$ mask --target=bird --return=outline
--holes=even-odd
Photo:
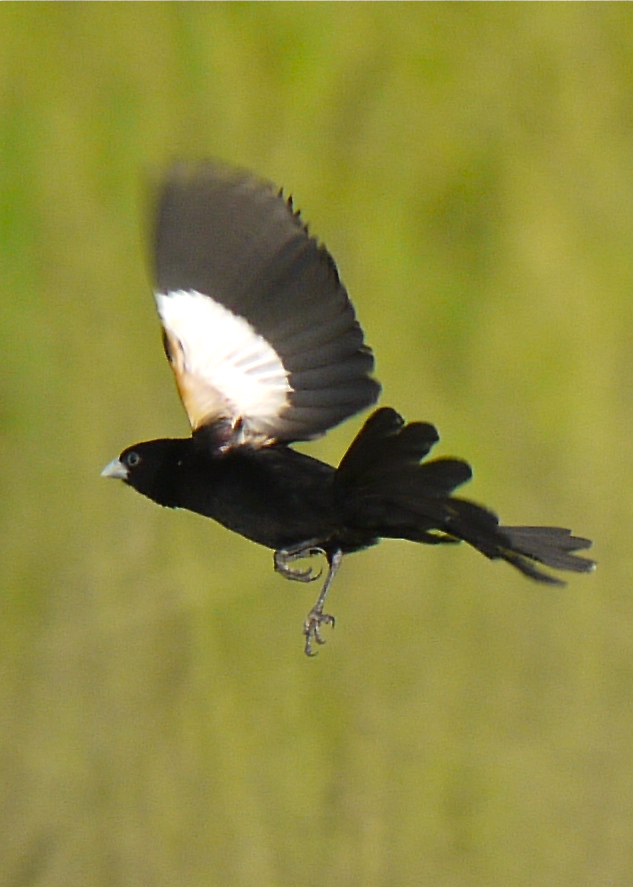
[[[488,558],[504,560],[531,579],[552,585],[566,584],[552,571],[590,572],[596,564],[575,552],[589,548],[593,542],[557,526],[504,526],[491,509],[452,494],[473,476],[467,460],[449,457],[427,458],[440,437],[433,423],[406,420],[392,407],[379,407],[370,415],[336,467],[294,449],[292,445],[318,438],[336,425],[376,403],[382,388],[373,375],[374,359],[330,252],[309,230],[290,197],[272,183],[248,171],[217,161],[181,161],[168,167],[157,190],[153,247],[155,297],[166,352],[191,429],[189,437],[145,441],[128,447],[105,467],[101,475],[121,480],[161,506],[195,512],[274,552],[273,568],[287,579],[308,584],[326,573],[316,601],[303,623],[304,652],[311,657],[325,641],[323,626],[335,626],[335,617],[325,611],[325,601],[344,556],[392,538],[430,544],[465,542]]]

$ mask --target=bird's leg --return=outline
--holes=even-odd
[[[306,582],[316,581],[321,575],[322,571],[315,572],[311,567],[303,570],[291,566],[294,561],[318,555],[326,555],[328,562],[328,572],[317,600],[304,622],[303,633],[306,639],[305,646],[305,653],[309,656],[316,655],[312,648],[313,641],[320,645],[325,643],[320,631],[322,625],[335,625],[335,617],[322,611],[325,601],[335,575],[342,561],[342,553],[340,549],[335,550],[332,554],[327,553],[319,544],[319,539],[314,539],[274,551],[274,562],[275,570],[287,578],[295,581]]]
[[[304,570],[290,566],[294,561],[320,555],[326,555],[325,550],[318,545],[319,540],[315,539],[274,551],[274,568],[286,578],[294,581],[309,582],[317,580],[322,575],[322,570],[315,571],[311,566]]]
[[[328,572],[322,588],[317,600],[304,622],[303,633],[306,639],[304,651],[309,657],[317,654],[312,649],[313,640],[320,645],[325,643],[320,630],[322,625],[335,625],[335,616],[322,612],[325,600],[335,575],[342,561],[342,551],[338,548],[332,555],[328,555]]]

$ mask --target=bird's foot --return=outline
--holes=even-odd
[[[295,561],[312,557],[319,555],[325,555],[325,551],[320,546],[307,544],[278,550],[274,552],[274,564],[275,570],[288,579],[305,583],[315,581],[321,577],[322,573],[322,568],[314,569],[312,566],[302,569],[292,566]]]
[[[324,603],[330,587],[342,560],[342,552],[339,548],[329,552],[319,545],[319,540],[316,539],[275,551],[274,556],[274,562],[275,570],[287,578],[295,581],[310,582],[319,578],[322,570],[316,571],[309,567],[305,569],[299,569],[291,565],[297,560],[319,555],[325,555],[328,563],[328,571],[316,603],[309,613],[303,625],[303,634],[305,638],[304,652],[309,656],[315,656],[317,651],[313,649],[313,644],[322,645],[326,642],[321,633],[321,626],[326,625],[334,627],[335,623],[335,617],[323,612]]]
[[[321,634],[321,626],[326,625],[331,625],[333,629],[335,625],[335,616],[324,613],[321,607],[317,604],[309,613],[304,623],[303,630],[303,634],[306,640],[304,650],[307,656],[314,656],[318,652],[311,647],[315,641],[320,646],[327,643]]]

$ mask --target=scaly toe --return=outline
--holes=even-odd
[[[322,570],[320,569],[316,571],[311,567],[304,569],[293,568],[286,564],[285,564],[277,569],[284,577],[292,580],[306,583],[315,581],[320,578],[322,574]]]
[[[288,579],[305,583],[312,582],[320,578],[322,574],[322,568],[316,570],[310,565],[306,569],[294,568],[290,564],[296,560],[312,557],[320,554],[324,554],[323,550],[317,547],[310,547],[298,551],[289,553],[284,550],[275,551],[274,562],[275,570]]]
[[[331,625],[333,629],[335,625],[335,616],[312,610],[304,623],[303,633],[306,639],[304,650],[307,656],[314,656],[317,652],[312,649],[313,642],[322,645],[326,643],[325,639],[321,636],[321,626],[326,625]]]

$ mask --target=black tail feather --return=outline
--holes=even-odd
[[[572,535],[570,530],[558,527],[512,527],[500,526],[497,517],[493,512],[467,500],[453,499],[445,501],[447,519],[444,529],[453,533],[491,559],[503,559],[534,580],[555,585],[565,585],[564,581],[538,568],[537,563],[553,569],[587,573],[595,568],[595,563],[587,558],[577,556],[573,552],[589,548],[592,544],[590,540]]]
[[[416,422],[405,425],[404,419],[392,408],[380,408],[370,416],[348,449],[337,470],[336,483],[339,488],[352,488],[374,483],[378,478],[395,470],[400,470],[404,467],[417,465],[431,450],[435,443],[439,442],[439,435],[434,426],[428,423]]]
[[[399,414],[391,408],[381,408],[372,414],[352,443],[337,469],[335,483],[342,499],[346,493],[356,497],[362,495],[374,498],[395,492],[400,498],[405,494],[414,498],[418,495],[447,495],[472,477],[472,471],[468,463],[460,459],[442,458],[419,464],[439,440],[438,432],[431,423],[415,422],[406,425]]]
[[[451,496],[452,491],[472,477],[470,466],[461,459],[442,458],[419,464],[440,438],[431,424],[418,422],[405,425],[404,420],[391,408],[382,408],[371,416],[348,450],[336,474],[335,483],[351,525],[370,530],[378,536],[430,543],[465,541],[490,559],[502,559],[534,580],[551,584],[564,585],[563,580],[538,568],[537,563],[556,570],[587,572],[594,568],[594,562],[573,553],[591,547],[591,540],[572,535],[570,530],[557,527],[501,527],[496,513],[473,502]]]
[[[526,557],[532,571],[531,562],[536,561],[554,569],[581,572],[589,572],[595,568],[595,562],[584,557],[576,556],[573,552],[590,548],[593,543],[589,539],[573,536],[571,530],[557,527],[501,527],[501,531],[510,541],[510,550],[516,559],[520,559],[520,563],[509,560],[525,572]],[[552,581],[552,576],[539,573],[536,577],[544,581]],[[528,571],[528,576],[533,573]]]

